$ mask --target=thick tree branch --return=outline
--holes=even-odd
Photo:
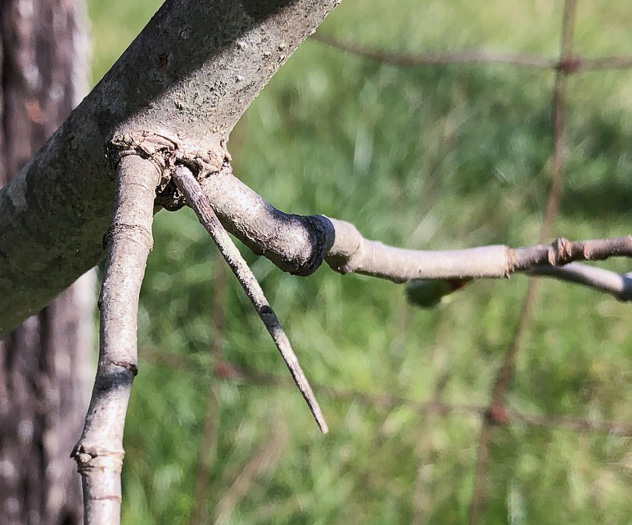
[[[27,317],[39,310],[103,257],[101,238],[112,216],[114,190],[110,163],[106,158],[106,146],[112,137],[140,130],[169,137],[180,146],[194,148],[207,158],[223,157],[222,144],[239,118],[262,88],[304,39],[314,31],[340,0],[168,0],[112,68],[47,143],[0,194],[0,338]]]
[[[154,164],[137,156],[127,156],[122,159],[117,170],[116,196],[114,217],[106,238],[108,247],[105,273],[99,302],[100,310],[100,338],[98,370],[83,433],[73,451],[83,483],[85,523],[115,525],[120,522],[121,488],[120,477],[124,453],[122,444],[125,420],[133,379],[137,372],[137,322],[138,300],[147,258],[152,246],[151,228],[156,187],[160,178]]]
[[[197,148],[200,154],[215,161],[223,157],[223,141],[247,106],[287,57],[318,25],[339,0],[272,0],[265,2],[214,0],[210,5],[196,0],[168,1],[101,82],[13,182],[0,192],[0,294],[0,337],[44,305],[100,259],[104,255],[99,241],[111,217],[113,190],[104,146],[112,136],[124,137],[131,131],[142,130],[167,137],[177,148]],[[461,252],[425,253],[391,249],[363,239],[351,225],[322,217],[300,217],[280,213],[235,179],[221,178],[233,188],[212,200],[224,225],[258,253],[268,257],[285,270],[302,276],[312,273],[325,258],[337,271],[365,273],[398,281],[426,275],[448,276],[462,273],[458,257],[474,255],[465,274],[490,277],[507,275],[502,246],[465,254]],[[230,191],[241,202],[250,201],[254,208],[234,210],[221,202]],[[208,177],[206,189],[217,194],[216,177]],[[421,255],[426,271],[419,273]]]
[[[322,412],[288,338],[279,321],[274,311],[267,300],[259,283],[207,201],[197,181],[190,170],[184,166],[177,166],[174,172],[173,177],[178,187],[184,194],[190,207],[194,210],[200,221],[215,242],[220,252],[239,281],[258,314],[275,343],[291,374],[293,379],[303,396],[322,433],[328,433],[328,428]]]

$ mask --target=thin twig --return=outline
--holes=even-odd
[[[556,416],[532,414],[528,414],[512,410],[508,410],[508,419],[517,423],[523,423],[528,425],[552,429],[562,429],[568,431],[579,433],[604,433],[612,435],[627,437],[632,437],[632,424],[625,422],[621,422],[602,420],[595,420],[565,416]]]
[[[419,434],[418,451],[418,464],[413,493],[411,525],[423,525],[429,521],[430,510],[432,506],[431,495],[428,489],[433,471],[431,464],[433,463],[433,454],[436,450],[431,433],[423,431]],[[443,394],[452,374],[452,368],[447,364],[448,348],[447,343],[452,336],[452,324],[444,313],[439,320],[435,342],[433,359],[436,371],[433,390],[431,398],[432,402],[443,402]],[[441,416],[435,413],[428,413],[424,418],[420,418],[420,424],[423,429],[434,427]]]
[[[553,98],[553,154],[551,172],[551,186],[540,234],[541,243],[550,236],[559,208],[559,204],[563,189],[566,154],[566,99],[567,77],[571,71],[562,68],[556,70]],[[488,413],[492,415],[506,412],[506,396],[515,373],[517,358],[524,334],[528,331],[532,318],[533,305],[537,296],[537,281],[530,279],[526,296],[521,311],[518,325],[508,349],[492,390]],[[486,503],[486,479],[491,454],[490,449],[493,431],[492,426],[494,421],[491,417],[483,420],[480,435],[473,496],[471,502],[469,521],[470,525],[478,525],[482,519]],[[573,45],[576,9],[576,0],[565,0],[562,24],[562,32],[560,50],[560,64],[573,58]],[[551,254],[550,265],[555,266],[554,261],[555,255]],[[560,242],[560,252],[564,250]]]
[[[618,56],[614,56],[612,57],[605,57],[592,59],[577,57],[573,57],[578,63],[578,71],[595,71],[618,70],[624,70],[632,68],[632,57]]]
[[[478,441],[477,456],[474,479],[474,485],[472,497],[470,505],[468,524],[475,525],[481,521],[487,501],[486,488],[488,467],[490,459],[490,447],[494,429],[485,418],[483,418],[479,437]]]
[[[276,315],[265,296],[260,285],[241,254],[220,222],[191,171],[187,167],[180,165],[174,170],[173,178],[178,187],[185,196],[189,205],[194,211],[201,223],[209,233],[216,244],[220,252],[237,278],[274,341],[319,427],[323,433],[328,433],[328,428],[324,417],[307,379],[292,348],[291,344]]]
[[[632,300],[632,273],[620,274],[607,270],[577,263],[571,263],[562,267],[546,266],[538,266],[526,272],[528,275],[550,277],[567,282],[578,284],[607,293],[622,301],[628,301]]]
[[[286,426],[282,418],[275,419],[275,424],[271,426],[270,434],[250,460],[245,465],[230,487],[222,496],[217,505],[213,521],[215,525],[226,523],[241,500],[247,495],[258,478],[267,471],[275,469],[282,457],[288,442],[288,434]]]
[[[356,273],[388,279],[397,282],[420,279],[504,278],[513,273],[534,269],[539,266],[562,266],[574,261],[602,260],[619,256],[632,257],[632,236],[582,241],[571,241],[560,237],[552,243],[513,248],[503,245],[484,246],[459,250],[437,251],[406,250],[385,245],[379,242],[366,240],[351,223],[329,219],[335,226],[336,239],[325,261],[335,270],[341,273]]]
[[[506,417],[506,394],[514,374],[517,357],[523,335],[528,330],[531,320],[532,306],[537,296],[536,282],[532,279],[529,283],[526,296],[523,302],[519,317],[518,325],[504,357],[503,363],[498,373],[492,390],[490,403],[485,412],[488,417],[483,418],[478,443],[477,461],[475,471],[473,495],[471,502],[469,520],[470,525],[477,525],[482,519],[487,500],[486,495],[487,475],[491,453],[490,449],[494,431],[494,426],[503,421],[505,417],[499,417],[500,413]]]
[[[594,420],[582,418],[574,418],[565,416],[530,414],[511,409],[490,411],[488,406],[472,404],[464,404],[452,403],[436,399],[432,399],[428,401],[418,401],[399,396],[395,396],[388,393],[368,393],[350,389],[343,389],[315,383],[314,390],[320,394],[328,396],[338,401],[353,401],[371,408],[396,408],[405,406],[423,413],[445,417],[457,414],[473,414],[490,421],[496,426],[504,426],[514,423],[519,423],[553,429],[562,429],[575,432],[605,433],[625,437],[632,437],[632,423],[603,420]],[[223,375],[224,380],[240,380],[256,386],[291,387],[290,383],[275,375],[258,373],[251,370],[238,369],[230,365],[234,373],[232,376]]]
[[[104,278],[99,302],[100,312],[100,330],[99,363],[91,400],[82,435],[72,452],[82,476],[84,500],[84,520],[87,525],[120,524],[121,490],[121,472],[124,454],[123,443],[124,424],[133,381],[137,371],[137,322],[138,300],[147,259],[153,243],[151,231],[155,193],[159,180],[159,174],[153,163],[136,156],[127,156],[122,158],[117,168],[115,211],[111,226],[106,236],[107,254]]]
[[[434,53],[395,53],[363,46],[355,43],[342,41],[330,35],[316,33],[310,38],[324,44],[357,56],[389,65],[401,67],[418,67],[457,64],[498,64],[545,70],[555,70],[570,74],[584,72],[614,70],[623,70],[632,68],[632,57],[626,56],[617,56],[594,58],[570,55],[558,60],[541,55],[525,53],[502,52],[483,50],[467,50],[456,52]]]

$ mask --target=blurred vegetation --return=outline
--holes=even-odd
[[[190,523],[196,505],[195,490],[209,387],[212,391],[215,436],[203,445],[210,455],[201,522],[240,524],[317,524],[464,523],[472,495],[480,417],[470,414],[428,415],[408,406],[366,405],[359,396],[339,400],[323,391],[319,396],[332,432],[321,436],[296,390],[213,378],[213,370],[232,375],[220,361],[285,378],[288,373],[232,275],[226,283],[226,331],[214,330],[214,295],[218,287],[215,249],[190,212],[185,211],[157,214],[154,247],[143,288],[140,323],[141,371],[135,384],[126,433],[124,520],[127,524]],[[255,102],[233,133],[230,145],[237,175],[277,207],[295,213],[321,213],[353,221],[367,237],[407,247],[434,249],[494,243],[521,245],[536,242],[549,187],[552,73],[498,65],[444,66],[402,69],[364,60],[311,41],[303,45]],[[472,283],[433,310],[420,310],[407,305],[403,287],[358,276],[341,277],[324,267],[306,280],[287,275],[243,249],[299,352],[306,373],[315,383],[370,394],[386,393],[419,401],[438,397],[450,403],[487,404],[492,383],[514,332],[527,278]],[[631,306],[586,289],[545,280],[540,286],[532,327],[522,345],[508,405],[525,412],[632,421],[632,335],[628,323]],[[512,425],[495,428],[484,523],[629,524],[631,512],[632,455],[629,438]],[[425,52],[479,48],[558,55],[562,1],[345,0],[321,28],[323,33],[392,51]],[[632,71],[578,74],[569,80],[569,154],[565,193],[555,232],[575,239],[629,234],[632,160]],[[95,44],[94,81],[99,79],[158,7],[157,0],[90,2]],[[632,10],[627,3],[580,1],[575,48],[590,57],[632,54]],[[625,260],[605,265],[620,272],[630,270]]]

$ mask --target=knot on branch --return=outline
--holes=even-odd
[[[501,426],[505,425],[509,422],[510,418],[509,412],[505,406],[498,404],[492,404],[484,413],[484,418],[488,424],[496,426]]]
[[[122,368],[127,371],[131,373],[133,377],[138,376],[138,366],[136,362],[127,360],[122,360],[120,361],[112,361],[112,365]]]
[[[70,455],[77,463],[78,472],[82,475],[92,470],[101,469],[105,469],[119,473],[121,472],[125,453],[122,449],[118,450],[113,450],[102,446],[82,444],[80,440],[74,447]]]
[[[115,168],[122,158],[129,155],[136,155],[153,162],[161,174],[161,179],[156,189],[156,199],[155,204],[171,211],[176,211],[186,204],[183,196],[171,179],[171,173],[177,163],[187,166],[198,178],[207,177],[218,172],[223,168],[230,165],[231,158],[226,148],[226,140],[218,140],[216,145],[207,150],[203,150],[165,132],[137,131],[116,134],[112,137],[107,146],[106,154]]]
[[[153,162],[157,167],[160,172],[164,171],[168,164],[173,151],[177,148],[177,140],[166,135],[145,131],[134,132],[115,134],[107,144],[106,155],[115,169],[123,158],[130,155],[136,155]]]
[[[307,231],[309,232],[311,249],[308,258],[300,261],[294,260],[295,265],[290,271],[291,275],[304,276],[308,276],[314,273],[322,264],[330,249],[333,244],[335,236],[335,231],[333,226],[328,218],[322,215],[302,217],[307,227]]]
[[[548,259],[551,266],[559,266],[567,264],[573,260],[573,243],[566,238],[560,237],[552,243],[548,251]]]

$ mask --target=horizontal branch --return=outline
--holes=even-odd
[[[337,401],[353,401],[368,407],[375,407],[391,409],[404,406],[423,412],[446,416],[458,414],[472,414],[486,418],[496,425],[501,426],[516,423],[553,429],[561,429],[573,432],[583,432],[606,433],[619,436],[632,436],[632,423],[623,421],[598,420],[585,418],[542,414],[531,414],[512,409],[506,409],[490,411],[488,406],[473,404],[459,404],[439,400],[419,401],[386,393],[369,393],[351,389],[343,389],[321,384],[313,384],[314,391],[320,395],[325,395]],[[227,362],[217,362],[213,369],[214,377],[228,381],[237,381],[256,387],[292,388],[293,384],[281,375],[263,373],[252,369],[241,368]],[[172,368],[207,371],[208,367],[187,356],[170,354],[155,349],[143,348],[140,355],[148,361]]]
[[[430,53],[416,54],[398,53],[383,51],[348,42],[344,42],[329,35],[325,35],[319,32],[315,34],[310,38],[327,45],[358,56],[390,65],[405,67],[476,63],[491,63],[506,64],[541,69],[555,69],[556,60],[534,54],[497,52],[482,50],[472,50],[450,53]]]
[[[620,56],[614,56],[610,57],[605,57],[592,59],[579,57],[574,57],[572,60],[577,63],[575,71],[594,71],[617,70],[624,70],[632,68],[632,57]]]
[[[574,261],[583,260],[587,261],[594,260],[603,260],[613,257],[623,256],[628,257],[632,256],[632,235],[614,238],[579,241],[570,241],[564,238],[559,238],[551,244],[538,245],[513,249],[510,254],[510,272],[528,270],[537,266],[562,266]]]
[[[327,45],[358,56],[386,64],[401,67],[417,67],[456,64],[478,64],[483,63],[500,64],[546,70],[558,70],[569,74],[586,71],[620,70],[632,68],[632,57],[622,56],[605,57],[592,59],[579,56],[561,59],[555,59],[535,54],[524,53],[498,52],[486,50],[470,50],[448,53],[425,53],[415,54],[388,52],[367,47],[349,42],[345,42],[328,35],[316,33],[311,38]]]
[[[616,238],[573,242],[562,238],[546,245],[537,245],[512,249],[502,244],[458,250],[438,251],[408,250],[365,239],[355,226],[350,223],[320,215],[306,216],[287,214],[275,208],[233,175],[230,167],[225,166],[222,170],[200,181],[210,203],[225,227],[256,253],[266,257],[283,270],[296,275],[310,275],[325,261],[338,273],[357,273],[402,282],[417,279],[505,278],[516,272],[530,271],[534,274],[553,277],[590,286],[595,279],[595,288],[628,300],[628,280],[604,270],[597,272],[572,266],[569,271],[563,266],[575,260],[601,260],[615,256],[632,256],[632,237],[628,236]],[[553,271],[546,271],[545,267],[561,267]]]
[[[554,429],[561,429],[574,432],[583,433],[605,433],[618,436],[632,437],[632,424],[628,422],[621,422],[605,420],[596,420],[576,417],[533,414],[529,414],[513,410],[508,410],[509,421],[517,422],[533,426]]]

